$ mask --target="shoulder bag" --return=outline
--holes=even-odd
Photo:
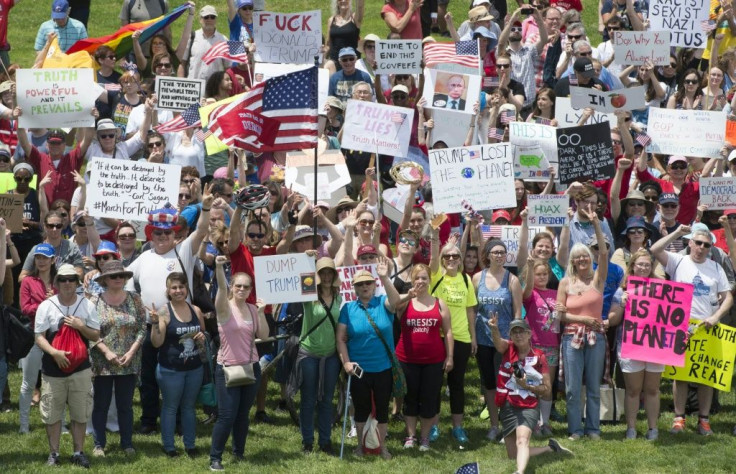
[[[392,380],[393,378],[392,393],[392,397],[403,397],[407,392],[407,383],[399,362],[395,355],[386,342],[380,330],[366,309],[364,309],[367,318],[383,345],[391,362]]]
[[[253,367],[254,363],[246,363],[237,365],[223,366],[226,387],[234,387],[254,384],[256,382],[256,378]],[[253,357],[253,353],[255,349],[255,341],[258,330],[258,314],[253,315],[252,309],[250,310],[253,321],[253,340],[251,343],[251,360]],[[231,317],[235,317],[233,314]]]

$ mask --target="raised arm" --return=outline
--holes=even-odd
[[[201,210],[195,231],[193,233],[189,238],[192,238],[192,255],[196,256],[199,247],[201,243],[206,236],[209,228],[209,214],[214,198],[211,192],[212,183],[206,185],[203,191],[202,205]]]
[[[385,289],[387,297],[386,302],[386,309],[392,312],[402,303],[402,297],[394,286],[390,277],[389,276],[389,270],[388,259],[382,256],[376,267],[376,271]],[[410,296],[406,295],[408,300]]]
[[[394,13],[387,12],[382,15],[385,22],[391,32],[398,34],[402,33],[411,20],[415,11],[422,7],[423,0],[409,0],[408,11],[399,20]]]
[[[619,198],[623,177],[627,169],[629,169],[632,165],[632,160],[625,158],[621,158],[618,163],[616,169],[609,192],[609,197],[610,209],[613,222],[618,221],[621,211],[621,203]]]
[[[572,220],[575,211],[570,207],[567,212],[568,216],[568,225],[562,227],[559,238],[559,246],[557,250],[556,259],[559,265],[564,269],[567,267],[568,257],[569,257],[570,239],[570,223]]]
[[[430,266],[430,271],[432,275],[438,272],[440,267],[440,248],[439,227],[435,228],[433,226],[432,231],[431,243]]]
[[[133,46],[133,50],[137,66],[139,71],[145,70],[148,64],[148,60],[146,57],[138,40],[142,33],[142,30],[138,30],[133,33],[131,37]]]
[[[400,224],[400,229],[408,229],[410,222],[415,200],[414,197],[419,187],[419,183],[415,183],[410,185],[410,191],[405,202],[403,212],[402,220]]]
[[[342,222],[345,228],[344,239],[341,248],[342,251],[338,251],[337,257],[335,262],[336,266],[351,266],[355,264],[353,253],[353,247],[354,233],[357,222],[357,214],[353,208]]]
[[[489,318],[488,324],[491,329],[491,334],[494,346],[497,351],[502,354],[508,350],[509,346],[509,342],[502,338],[497,324],[498,314],[494,312]]]
[[[594,284],[602,293],[607,278],[609,258],[609,253],[601,248],[598,252],[598,267],[595,272],[594,277]],[[601,223],[595,210],[593,211],[586,213],[588,218],[593,224],[597,241],[601,246],[605,241]],[[582,208],[580,212],[585,212]]]
[[[521,227],[519,237],[519,247],[517,255],[517,262],[526,262],[528,255],[529,234],[528,219],[528,209],[524,208],[520,213],[519,216],[521,219]]]
[[[215,299],[215,306],[218,323],[224,324],[230,319],[230,312],[228,298],[228,282],[227,282],[224,270],[224,264],[228,261],[225,256],[220,255],[215,258],[216,272],[216,277],[218,285],[218,288]]]
[[[194,2],[189,2],[190,7],[189,12],[186,23],[182,31],[175,53],[177,57],[180,61],[183,61],[187,52],[188,43],[190,39],[192,32],[195,9]]]
[[[243,209],[239,206],[237,206],[232,217],[229,230],[228,253],[231,254],[237,250],[243,239],[242,213]]]
[[[534,44],[540,57],[544,51],[544,48],[547,43],[549,39],[548,33],[543,19],[539,10],[535,8],[533,15],[539,30],[539,40]]]
[[[355,0],[355,10],[353,14],[353,20],[357,28],[360,29],[364,17],[365,5],[365,0]]]
[[[680,225],[675,231],[659,239],[653,244],[650,250],[659,263],[666,268],[668,261],[668,255],[666,248],[677,239],[681,238],[691,232],[690,226]]]

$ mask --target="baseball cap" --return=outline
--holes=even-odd
[[[660,195],[658,200],[659,204],[661,204],[674,203],[679,204],[679,197],[674,193],[664,193]]]
[[[491,222],[494,223],[497,219],[502,218],[506,219],[509,223],[511,220],[511,216],[509,212],[505,210],[497,210],[492,213],[492,217]]]
[[[253,0],[238,0],[237,3],[237,8],[239,9],[245,6],[253,6]]]
[[[363,255],[370,254],[378,255],[378,251],[377,251],[376,247],[370,244],[366,244],[359,247],[357,253],[357,257],[359,257]]]
[[[54,130],[49,131],[47,138],[47,142],[55,142],[57,143],[62,142],[66,139],[66,135],[63,131],[58,129],[54,129]]]
[[[41,255],[46,257],[51,258],[55,257],[55,251],[54,247],[50,244],[46,243],[41,243],[36,246],[33,252],[33,255]]]
[[[75,268],[72,264],[66,264],[60,265],[60,267],[57,271],[56,277],[63,276],[74,276],[78,277],[78,274]]]
[[[331,107],[337,108],[343,111],[345,110],[345,106],[342,102],[341,100],[334,96],[328,96],[326,100],[325,99],[325,104]]]
[[[575,60],[573,67],[574,71],[580,74],[586,78],[593,78],[595,75],[595,73],[591,59],[587,57],[580,57]]]
[[[208,5],[206,5],[200,9],[200,17],[208,16],[209,15],[213,15],[217,18],[217,12],[214,6]]]
[[[692,225],[690,233],[682,237],[684,239],[692,240],[696,232],[702,233],[703,232],[707,232],[710,237],[712,243],[716,243],[717,239],[716,237],[705,224],[701,223],[696,223]]]
[[[0,93],[7,92],[12,90],[13,82],[9,80],[1,83],[0,84]]]
[[[397,92],[401,92],[408,95],[409,91],[407,87],[405,85],[399,84],[400,85],[396,85],[391,89],[391,93]]]
[[[69,3],[65,0],[55,0],[52,4],[52,11],[51,15],[52,19],[62,19],[67,18],[68,14],[69,7]]]
[[[94,257],[96,257],[107,254],[111,254],[115,255],[120,260],[120,255],[118,251],[117,247],[112,241],[102,240],[99,245],[96,253],[93,254]]]
[[[731,215],[736,214],[736,209],[726,209],[728,210],[724,210],[723,214],[724,216],[728,216]]]
[[[367,281],[371,282],[375,282],[375,278],[373,276],[369,271],[365,270],[360,270],[354,274],[352,281],[353,286],[358,283]]]
[[[687,159],[685,156],[679,155],[671,155],[668,161],[668,165],[670,165],[674,163],[674,162],[681,161],[687,163]]]
[[[357,57],[357,54],[354,48],[350,47],[345,47],[341,49],[340,49],[338,57],[338,59],[340,59],[347,56],[353,56]]]
[[[311,238],[314,236],[313,227],[306,225],[297,225],[295,231],[294,236],[292,242],[306,238]]]
[[[513,330],[515,328],[520,328],[526,331],[530,331],[530,328],[528,322],[524,319],[515,319],[510,323],[509,327],[509,331]]]
[[[102,119],[98,121],[96,131],[101,132],[99,131],[112,130],[117,130],[117,128],[114,123],[111,119]]]
[[[729,162],[734,160],[735,158],[736,160],[736,150],[732,150],[734,151],[731,151],[728,157],[728,160]],[[2,87],[0,84],[0,88]]]

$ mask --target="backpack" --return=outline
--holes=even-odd
[[[9,364],[16,364],[20,359],[25,358],[35,343],[35,335],[30,321],[17,310],[9,306],[1,306],[0,310],[2,313],[0,316],[0,336],[5,338],[4,344],[6,360]]]
[[[435,291],[444,279],[445,275],[443,275],[437,282],[431,290],[429,293],[433,295]],[[463,270],[462,272],[463,280],[465,284],[466,290],[469,288],[468,280],[467,275]]]

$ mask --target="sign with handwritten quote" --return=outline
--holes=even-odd
[[[92,127],[96,124],[91,112],[97,97],[95,89],[103,90],[94,83],[93,70],[88,68],[79,69],[20,69],[16,71],[17,103],[23,112],[19,119],[19,128],[59,128]]]
[[[314,64],[314,56],[321,55],[322,42],[321,11],[316,10],[307,12],[293,13],[281,13],[262,11],[256,11],[253,15],[253,27],[254,42],[257,46],[255,56],[257,61],[272,63],[301,64]]]
[[[612,178],[615,172],[615,168],[609,122],[603,122],[597,124],[566,128],[557,130],[559,169],[559,176],[561,184],[569,184],[575,181],[598,180]]]
[[[199,103],[204,94],[205,85],[205,81],[200,79],[192,79],[164,76],[156,76],[155,90],[158,99],[156,107],[159,110],[184,111],[193,103]]]

